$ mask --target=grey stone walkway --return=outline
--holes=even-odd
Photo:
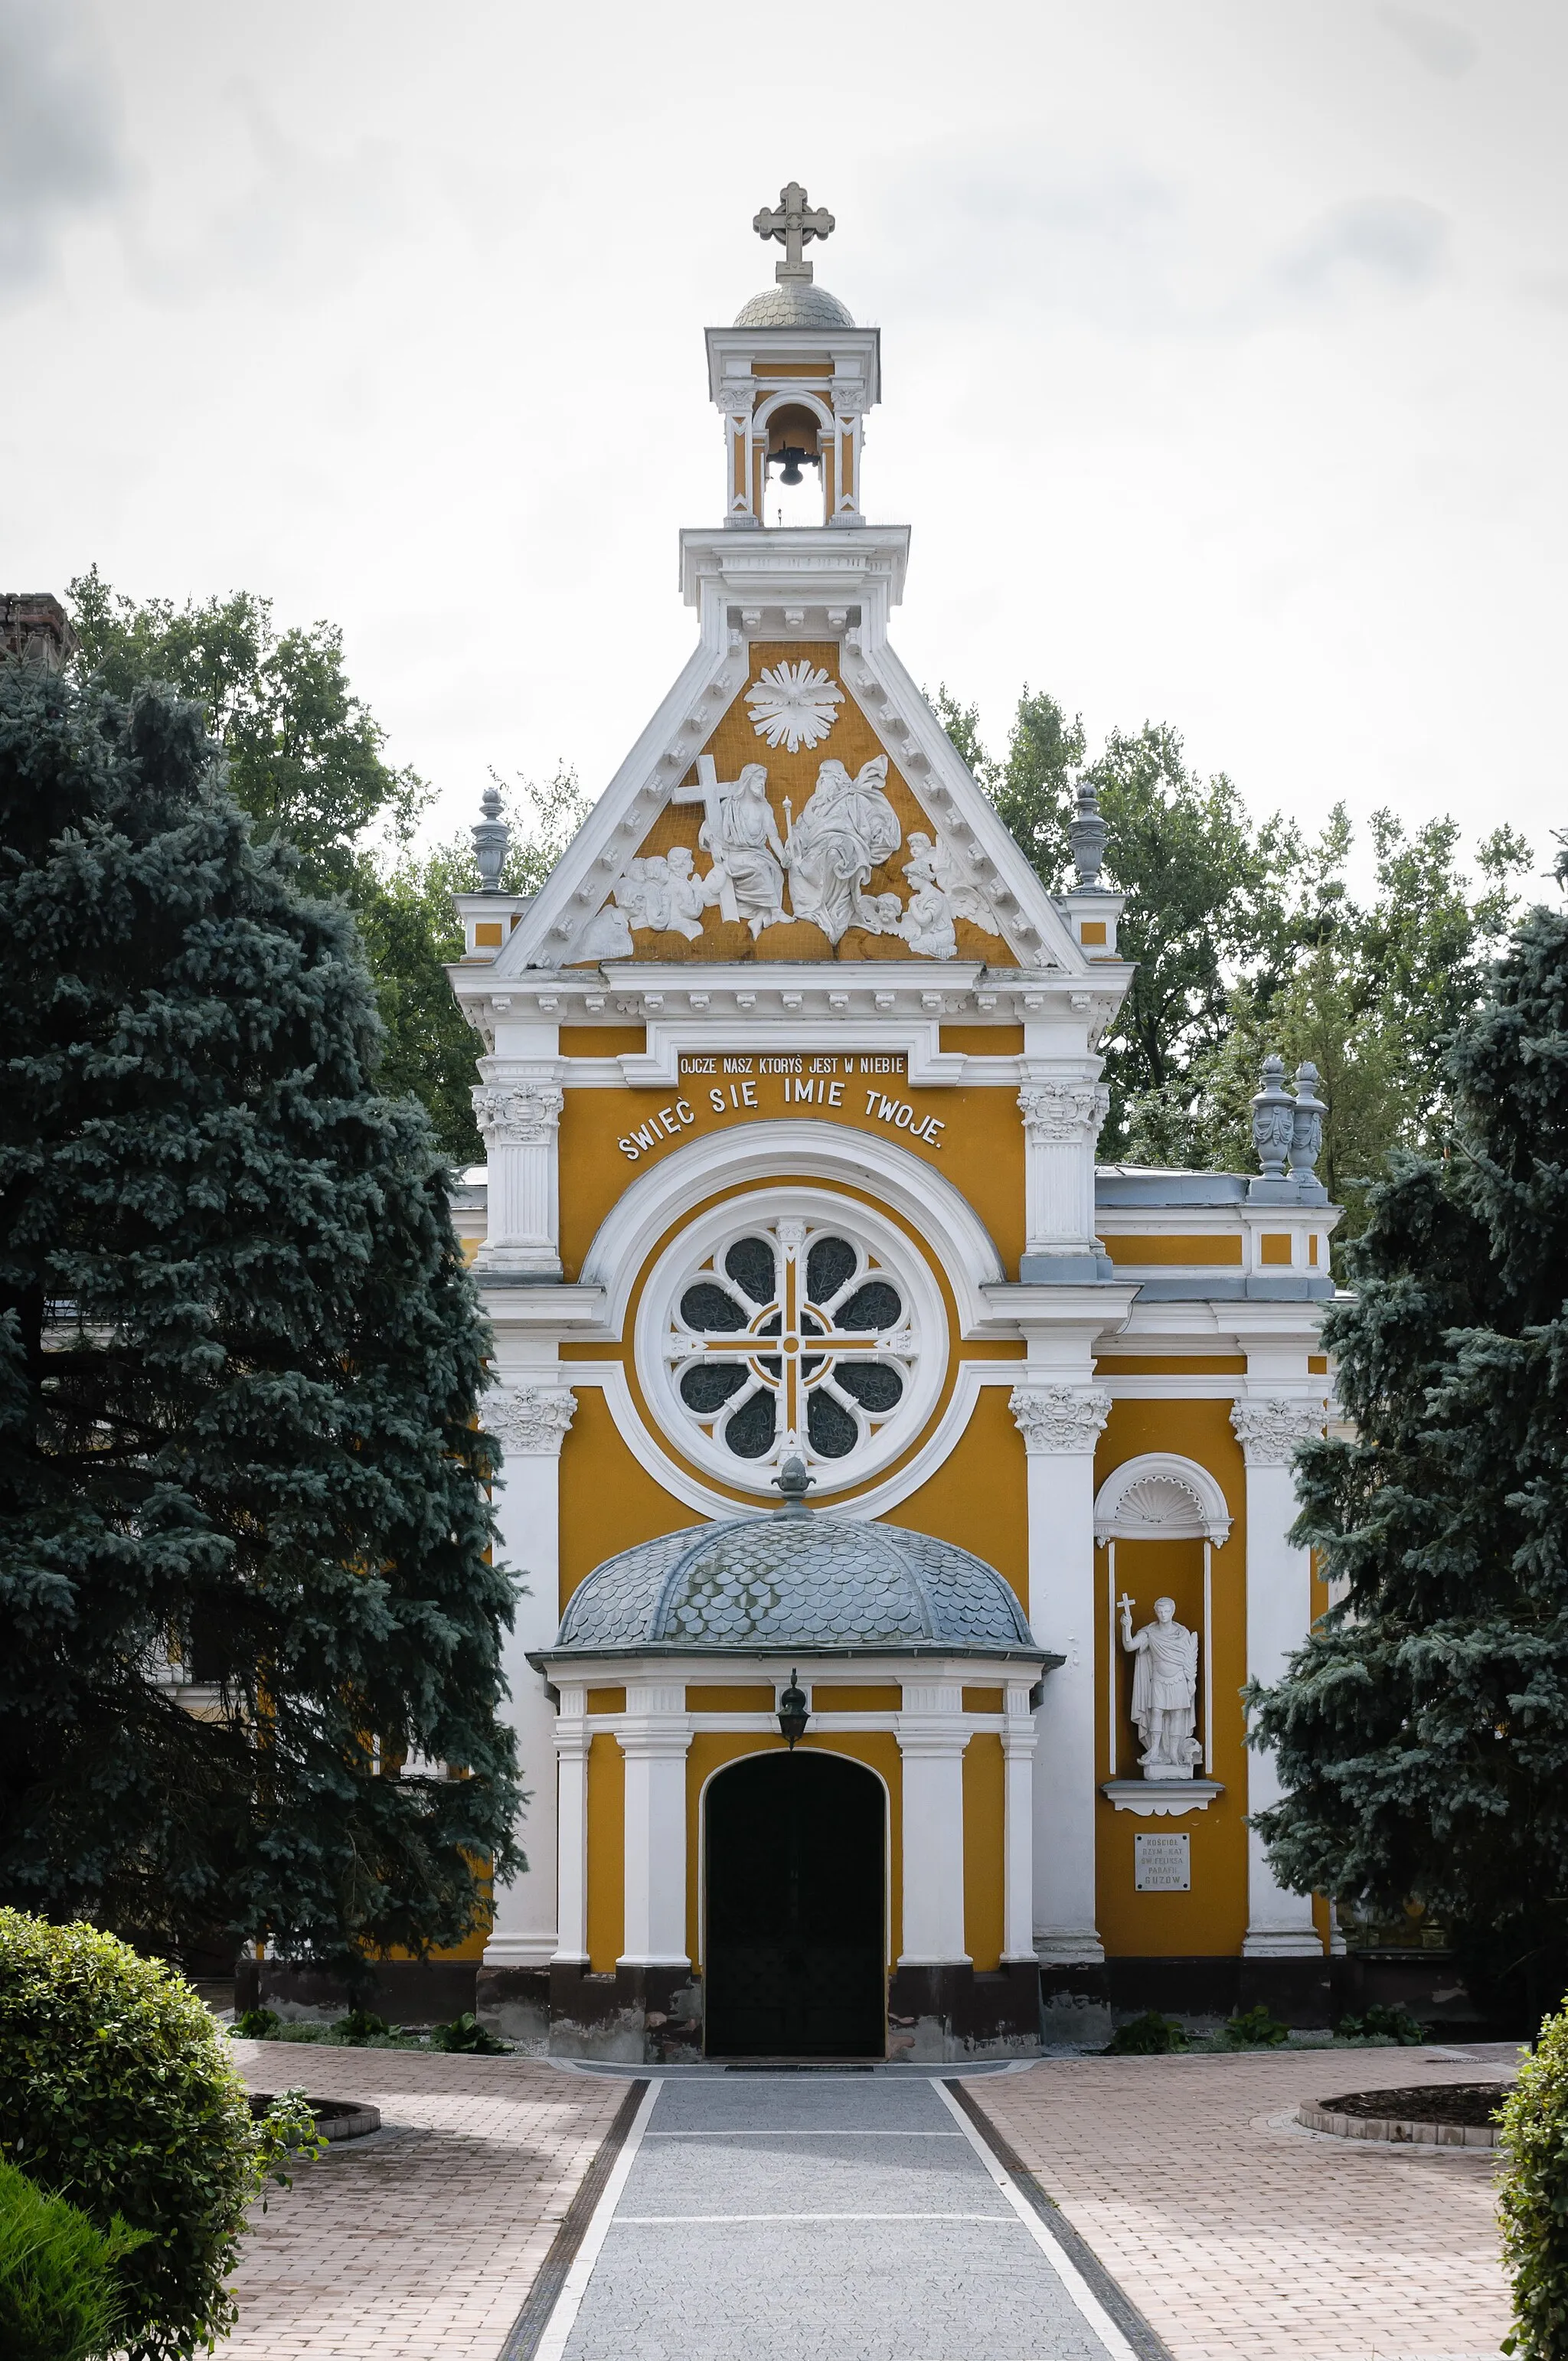
[[[660,2081],[570,2328],[560,2313],[540,2349],[548,2361],[1128,2361],[1129,2348],[1057,2261],[1048,2235],[1029,2227],[938,2088],[929,2081],[856,2075],[735,2074]]]

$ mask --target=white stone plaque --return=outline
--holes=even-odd
[[[1135,1838],[1135,1890],[1142,1892],[1190,1891],[1190,1836],[1185,1833],[1137,1833]]]

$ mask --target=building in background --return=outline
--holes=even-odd
[[[1262,2000],[1299,2023],[1327,2016],[1331,1930],[1325,1905],[1279,1889],[1245,1817],[1275,1792],[1269,1758],[1245,1751],[1242,1684],[1273,1676],[1321,1607],[1307,1554],[1291,1545],[1293,1445],[1324,1426],[1329,1380],[1318,1337],[1335,1213],[1313,1173],[1321,1114],[1306,1069],[1292,1093],[1272,1060],[1255,1110],[1261,1175],[1095,1170],[1103,1038],[1129,984],[1092,798],[1080,799],[1071,890],[1047,895],[891,647],[910,530],[867,522],[861,492],[865,422],[881,397],[880,339],[815,280],[805,247],[833,226],[793,183],[755,226],[784,247],[774,284],[706,340],[722,453],[722,522],[681,534],[682,584],[698,627],[692,657],[544,887],[526,902],[497,890],[506,836],[493,811],[475,833],[488,890],[460,898],[467,948],[451,983],[484,1045],[475,1101],[489,1162],[462,1210],[497,1349],[486,1421],[502,1447],[498,1499],[505,1557],[528,1578],[507,1669],[527,1784],[527,1872],[497,1894],[476,1995],[487,2022],[560,2053],[636,2059],[811,2053],[945,2059],[1107,2037],[1113,2007],[1216,2015]],[[816,478],[820,521],[768,525],[773,487]],[[608,582],[593,594],[606,655],[624,609]]]

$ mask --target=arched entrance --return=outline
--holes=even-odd
[[[751,1757],[716,1774],[706,1795],[705,2046],[709,2056],[880,2057],[885,2054],[884,1883],[885,1808],[882,1784],[860,1764],[814,1749]]]

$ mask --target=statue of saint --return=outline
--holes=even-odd
[[[873,871],[890,858],[902,841],[902,826],[884,791],[888,767],[887,756],[880,754],[865,763],[852,780],[843,762],[829,758],[820,765],[815,790],[790,829],[785,849],[793,916],[817,925],[835,946],[851,926],[871,924],[874,932],[883,930],[865,912],[875,908],[865,894]]]
[[[1194,1736],[1199,1645],[1199,1636],[1175,1620],[1174,1600],[1165,1596],[1155,1601],[1155,1620],[1135,1633],[1131,1622],[1133,1600],[1124,1594],[1120,1601],[1123,1649],[1135,1657],[1131,1711],[1143,1749],[1140,1766],[1146,1780],[1190,1779],[1203,1749]]]

